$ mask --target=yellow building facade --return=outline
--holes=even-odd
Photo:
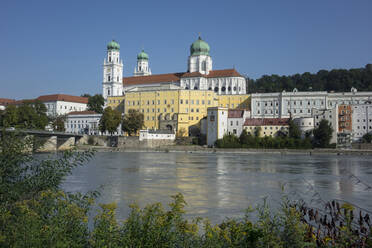
[[[153,90],[140,89],[126,92],[125,96],[108,97],[107,101],[107,105],[123,113],[127,114],[129,109],[135,109],[144,114],[144,128],[153,129],[169,129],[176,130],[179,135],[188,136],[190,130],[194,127],[200,128],[200,120],[207,116],[207,107],[216,107],[222,105],[232,109],[249,109],[250,95],[228,95],[224,96],[218,95],[213,91],[209,90],[195,90],[173,89],[164,89],[153,87]]]
[[[276,137],[280,133],[284,134],[288,134],[289,128],[289,119],[287,118],[264,118],[260,119],[256,118],[252,118],[250,119],[246,119],[244,124],[243,125],[243,129],[247,131],[247,133],[251,135],[255,135],[258,131],[256,130],[259,130],[259,137],[263,137],[267,136]]]

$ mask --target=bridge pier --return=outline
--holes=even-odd
[[[57,151],[57,136],[51,136],[47,137],[38,137],[35,142],[34,145],[34,150],[35,148],[37,152],[50,152]]]
[[[56,143],[57,149],[58,151],[67,150],[72,148],[75,144],[75,137],[58,137],[57,140],[57,145]]]

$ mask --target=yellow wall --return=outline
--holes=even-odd
[[[144,114],[144,128],[155,129],[159,129],[159,116],[163,117],[169,113],[172,120],[174,114],[178,114],[178,123],[177,130],[179,131],[183,129],[183,131],[187,136],[188,134],[189,127],[194,125],[199,126],[200,124],[200,120],[207,115],[207,108],[221,106],[231,108],[242,108],[249,109],[250,105],[250,95],[228,95],[218,96],[214,91],[194,90],[161,90],[157,91],[145,91],[127,92],[125,96],[117,97],[108,97],[107,105],[122,112],[124,109],[126,114],[129,109],[135,109]]]
[[[219,95],[217,96],[218,104],[219,107],[225,107],[231,109],[237,109],[235,108],[241,109],[245,109],[250,110],[250,95],[246,94],[242,95]]]
[[[280,131],[284,133],[288,133],[288,125],[282,126],[274,125],[276,126],[244,126],[244,128],[248,133],[249,134],[253,135],[255,134],[255,130],[260,127],[261,129],[259,137],[271,136],[273,137],[277,136],[278,132]]]

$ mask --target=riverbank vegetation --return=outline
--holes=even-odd
[[[330,144],[333,130],[330,124],[327,120],[322,120],[319,124],[319,126],[312,131],[305,134],[305,137],[301,138],[301,133],[297,125],[291,120],[289,122],[288,134],[279,132],[277,136],[267,136],[261,137],[261,128],[259,127],[255,130],[254,135],[250,134],[244,129],[239,137],[232,134],[227,134],[221,139],[217,140],[215,144],[217,148],[247,148],[270,149],[301,149],[324,148],[334,148],[334,146]]]
[[[202,218],[189,219],[185,217],[185,201],[181,193],[173,196],[173,201],[165,208],[158,202],[142,208],[136,205],[131,205],[131,212],[123,222],[116,219],[116,203],[101,204],[89,228],[89,213],[92,209],[97,193],[93,192],[86,194],[64,192],[61,188],[61,183],[66,175],[70,175],[73,168],[81,166],[94,155],[91,151],[80,153],[70,151],[48,158],[40,160],[31,154],[24,152],[29,140],[19,140],[15,135],[2,133],[0,144],[0,247],[297,247],[372,247],[371,221],[367,211],[358,209],[350,204],[337,202],[324,203],[322,208],[310,208],[304,202],[291,200],[284,195],[279,211],[273,211],[266,202],[256,208],[247,209],[245,216],[239,219],[228,219],[215,225]],[[250,218],[253,213],[258,218]]]

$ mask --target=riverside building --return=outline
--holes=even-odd
[[[207,116],[207,108],[221,106],[236,109],[249,109],[250,105],[249,95],[246,94],[246,79],[234,69],[214,70],[209,45],[199,37],[191,46],[186,72],[161,74],[152,75],[149,63],[149,56],[143,49],[137,56],[137,65],[134,71],[134,75],[130,77],[122,77],[122,61],[120,57],[120,45],[115,41],[110,42],[107,47],[107,55],[104,61],[103,94],[106,105],[118,110],[123,113],[127,113],[129,109],[135,109],[144,114],[144,124],[146,129],[168,129],[186,136],[193,133],[193,130],[200,129],[200,120]]]

